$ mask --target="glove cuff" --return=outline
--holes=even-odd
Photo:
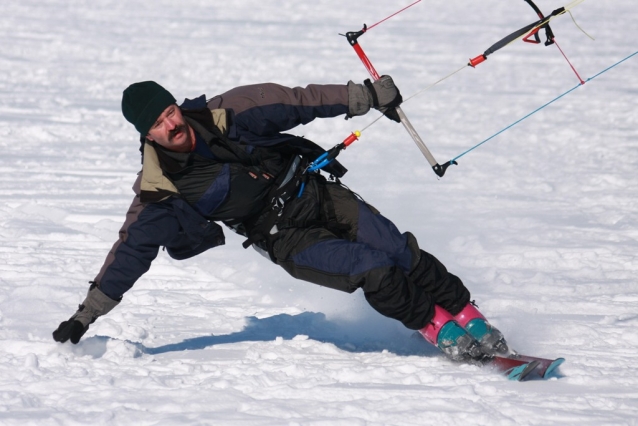
[[[357,84],[350,80],[347,85],[348,91],[348,106],[349,110],[348,115],[350,117],[363,115],[369,112],[374,103],[369,89],[361,84]]]
[[[87,296],[80,306],[75,315],[71,318],[82,323],[86,327],[91,324],[100,316],[107,314],[116,306],[121,302],[112,299],[106,295],[94,284],[89,289]]]

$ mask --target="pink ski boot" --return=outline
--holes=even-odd
[[[487,355],[504,354],[508,352],[508,347],[503,335],[499,330],[492,326],[471,302],[465,306],[461,312],[454,316],[454,319],[472,335],[479,343],[482,351]]]
[[[428,342],[436,346],[449,358],[454,361],[482,361],[485,357],[477,340],[455,321],[453,316],[448,312],[435,304],[435,314],[431,322],[419,331]]]

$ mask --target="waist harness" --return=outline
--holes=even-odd
[[[302,156],[295,156],[292,160],[287,172],[282,177],[281,182],[276,182],[273,188],[268,195],[270,202],[267,208],[259,215],[250,220],[244,222],[247,232],[248,239],[243,242],[242,247],[247,248],[257,242],[265,241],[268,253],[272,261],[275,262],[275,258],[272,251],[272,240],[268,237],[276,232],[276,225],[280,217],[285,203],[295,196],[302,181],[305,178],[304,173],[310,161]]]

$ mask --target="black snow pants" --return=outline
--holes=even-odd
[[[408,328],[416,330],[424,327],[433,317],[435,303],[453,314],[457,313],[470,301],[470,294],[459,278],[447,271],[443,264],[430,254],[420,250],[415,237],[410,233],[400,233],[396,226],[351,191],[338,183],[326,181],[323,177],[312,175],[308,181],[302,196],[286,203],[281,218],[277,224],[278,232],[273,235],[272,252],[277,263],[295,278],[350,293],[361,288],[371,306],[382,315],[399,320]]]

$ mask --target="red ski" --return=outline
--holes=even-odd
[[[538,362],[538,365],[536,369],[536,372],[540,377],[545,378],[549,377],[565,360],[564,358],[549,359],[529,356],[516,353],[514,353],[510,355],[509,354],[508,359],[524,362]]]
[[[485,365],[493,367],[497,371],[505,375],[509,380],[520,381],[526,380],[530,374],[540,366],[540,361],[536,360],[531,360],[517,359],[506,357],[495,356]]]
[[[518,381],[523,381],[527,379],[531,373],[535,371],[541,364],[541,359],[530,359],[528,360],[520,358],[519,359],[503,356],[495,356],[491,357],[487,357],[480,361],[467,361],[472,364],[490,368],[506,376],[509,380]],[[421,333],[416,332],[412,334],[412,338],[419,341],[426,342]]]

